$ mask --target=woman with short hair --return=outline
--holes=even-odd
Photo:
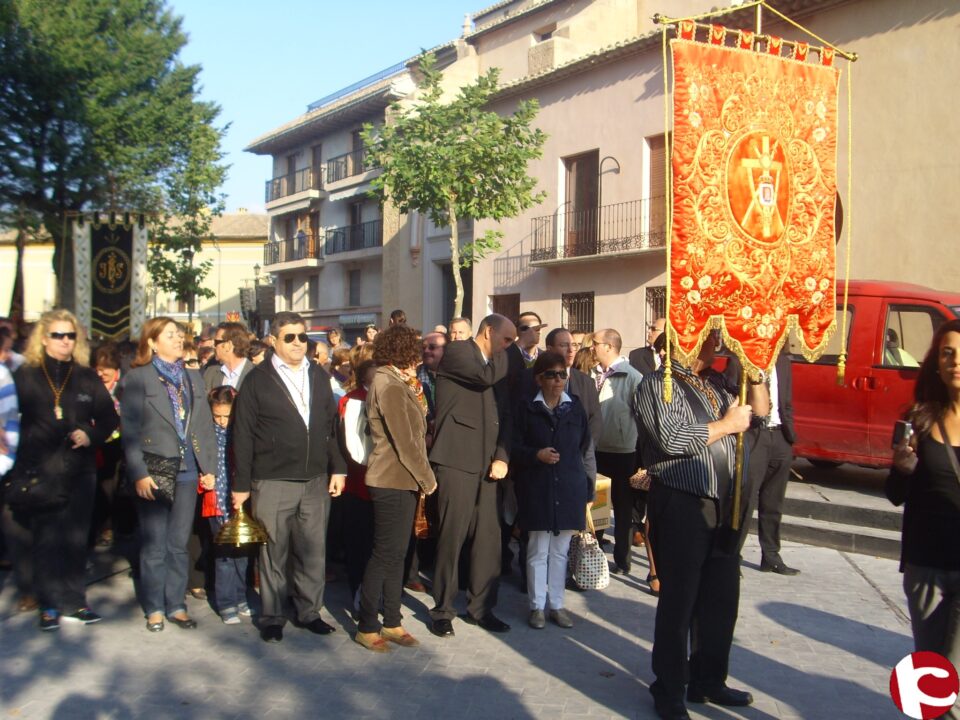
[[[403,325],[395,325],[378,334],[373,342],[373,359],[378,366],[366,399],[369,428],[373,446],[367,461],[366,483],[373,503],[374,517],[374,540],[372,554],[366,566],[361,585],[360,619],[355,641],[373,652],[387,652],[390,642],[406,647],[415,647],[420,643],[402,627],[400,607],[403,588],[404,562],[420,493],[431,494],[436,490],[437,483],[427,457],[425,441],[427,403],[415,372],[421,359],[421,345],[418,331]],[[378,610],[382,597],[384,622],[379,623]]]
[[[88,540],[96,490],[96,451],[118,428],[118,418],[112,399],[95,371],[88,367],[90,351],[85,332],[71,311],[56,309],[43,314],[32,330],[24,355],[25,361],[14,375],[21,417],[20,441],[14,471],[37,471],[44,481],[61,485],[66,493],[65,504],[52,509],[14,511],[16,521],[30,528],[32,539],[31,557],[21,557],[21,561],[33,563],[33,583],[40,609],[40,629],[58,630],[61,618],[91,624],[102,619],[86,605],[85,574]]]

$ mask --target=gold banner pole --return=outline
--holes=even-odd
[[[740,529],[740,508],[742,501],[742,494],[741,489],[744,470],[745,441],[744,432],[738,432],[736,443],[735,472],[735,479],[732,509],[732,527],[735,531]],[[739,390],[739,405],[746,405],[748,378],[746,370],[744,367],[741,371]]]

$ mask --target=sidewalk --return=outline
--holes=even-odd
[[[224,626],[205,603],[191,599],[188,606],[201,627],[189,633],[169,624],[163,633],[147,633],[123,564],[114,563],[118,573],[89,587],[89,601],[106,619],[95,626],[64,625],[58,633],[40,633],[35,614],[14,614],[10,573],[0,574],[0,718],[102,719],[107,718],[351,718],[652,718],[650,655],[656,600],[645,592],[646,565],[639,552],[632,577],[614,576],[605,592],[566,593],[576,627],[566,632],[552,625],[539,632],[526,627],[527,604],[512,576],[502,583],[497,613],[514,628],[500,637],[455,620],[456,638],[439,640],[427,631],[429,596],[405,595],[405,626],[424,643],[419,649],[399,648],[382,657],[353,644],[345,582],[330,583],[326,603],[338,632],[321,638],[287,624],[282,644],[264,644],[252,625]],[[785,542],[783,558],[803,573],[793,578],[758,572],[759,550],[752,535],[745,546],[740,616],[732,655],[730,685],[753,691],[756,705],[739,711],[707,705],[689,705],[694,718],[903,718],[888,698],[890,668],[913,647],[896,562]]]

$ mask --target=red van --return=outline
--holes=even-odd
[[[786,350],[792,356],[795,421],[798,440],[794,447],[795,454],[823,467],[848,462],[871,467],[888,467],[891,461],[890,444],[893,424],[911,404],[918,370],[936,329],[943,322],[960,316],[960,293],[948,293],[906,283],[860,280],[850,282],[847,317],[847,353],[845,379],[842,387],[836,383],[842,314],[842,285],[838,287],[837,331],[824,355],[815,363],[807,363],[797,349],[795,336],[791,333]]]

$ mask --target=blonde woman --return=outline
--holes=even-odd
[[[45,510],[14,509],[15,520],[30,529],[32,537],[32,553],[18,553],[17,562],[33,562],[33,582],[40,608],[40,629],[47,631],[58,630],[61,618],[91,625],[102,618],[86,605],[85,572],[87,545],[96,490],[95,452],[117,429],[119,421],[112,399],[95,371],[89,367],[90,350],[85,332],[73,314],[66,310],[57,309],[45,313],[35,325],[28,341],[23,364],[14,375],[21,415],[21,432],[15,471],[38,472],[43,479],[62,484],[65,494],[64,504]]]

